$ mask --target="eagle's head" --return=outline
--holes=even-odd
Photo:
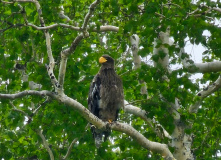
[[[99,59],[99,63],[103,65],[102,66],[103,69],[114,68],[114,59],[108,55],[102,55]]]

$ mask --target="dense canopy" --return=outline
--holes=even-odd
[[[1,0],[0,5],[0,142],[0,159],[81,159],[131,159],[135,160],[146,159],[220,159],[221,141],[221,99],[220,94],[221,80],[220,76],[221,66],[221,28],[220,24],[221,10],[221,1],[201,0],[108,0],[75,0]],[[119,120],[110,126],[112,131],[110,140],[103,143],[100,148],[96,150],[89,126],[89,122],[99,129],[105,128],[107,124],[90,112],[87,108],[87,99],[91,81],[99,70],[98,58],[104,54],[108,54],[115,59],[115,69],[123,82],[125,109],[119,113]],[[190,53],[186,51],[187,44],[200,45],[206,50],[202,53],[198,50]],[[202,55],[202,61],[196,64],[194,56]],[[195,75],[201,73],[199,77]]]

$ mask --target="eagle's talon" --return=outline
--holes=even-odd
[[[110,123],[114,122],[110,119],[107,121]]]

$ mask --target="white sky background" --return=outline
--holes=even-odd
[[[185,39],[187,42],[185,49],[185,52],[189,54],[190,55],[192,60],[196,63],[202,63],[202,59],[203,57],[202,53],[207,49],[201,44],[198,45],[194,44],[194,45],[189,42],[187,37],[186,39]],[[196,79],[202,78],[203,74],[199,73],[197,73],[192,76],[191,75],[191,79],[195,82]],[[218,25],[216,26],[221,27],[221,20],[215,19],[215,24],[213,25]],[[212,34],[207,30],[206,29],[203,33],[204,36],[208,36],[208,37]],[[200,84],[199,83],[200,87],[205,87]],[[210,83],[208,82],[206,85],[207,85]]]

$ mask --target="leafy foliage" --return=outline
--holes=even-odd
[[[68,60],[64,86],[64,93],[87,107],[87,97],[90,83],[99,69],[98,58],[103,54],[108,54],[116,60],[116,70],[123,80],[124,86],[125,99],[148,112],[148,117],[157,120],[171,134],[174,129],[174,119],[166,102],[172,102],[178,97],[182,106],[179,111],[185,124],[192,124],[191,130],[185,133],[195,135],[192,147],[195,156],[199,159],[213,159],[221,149],[221,105],[220,90],[214,93],[204,100],[197,114],[189,114],[188,109],[195,101],[196,93],[202,89],[198,82],[204,85],[215,82],[220,73],[205,73],[202,79],[191,80],[192,74],[183,69],[173,70],[170,74],[155,68],[147,61],[153,51],[153,42],[160,31],[164,31],[170,25],[170,33],[176,43],[181,47],[185,46],[185,40],[187,36],[192,44],[201,44],[209,50],[204,53],[203,62],[209,62],[216,60],[220,61],[221,32],[220,27],[213,24],[215,19],[220,19],[220,12],[213,11],[207,12],[209,7],[221,7],[220,1],[214,2],[207,0],[200,0],[193,4],[190,0],[183,1],[175,0],[170,4],[165,0],[160,1],[126,0],[107,0],[100,3],[90,21],[89,30],[91,36],[82,40],[77,48]],[[78,138],[71,151],[69,159],[161,159],[160,156],[143,148],[134,140],[123,133],[113,131],[110,141],[105,142],[100,149],[96,149],[89,129],[85,128],[88,123],[80,114],[68,106],[50,99],[32,96],[10,101],[2,98],[0,104],[0,158],[9,159],[23,159],[37,156],[38,159],[49,159],[49,155],[43,145],[42,140],[36,132],[39,128],[43,129],[43,133],[57,159],[65,155],[69,146],[74,139]],[[0,66],[0,92],[10,94],[30,89],[27,81],[22,80],[24,71],[14,67],[17,63],[25,66],[25,72],[28,76],[28,80],[42,85],[42,90],[54,90],[47,73],[45,65],[49,63],[46,46],[44,31],[26,25],[19,4],[24,8],[29,23],[40,26],[38,14],[34,3],[6,3],[0,2]],[[39,0],[46,26],[56,23],[65,23],[75,26],[82,26],[92,0],[65,1]],[[59,26],[48,30],[51,36],[52,52],[56,62],[54,73],[58,76],[61,51],[68,47],[80,32]],[[150,127],[141,119],[121,111],[119,120],[129,123],[149,140],[168,144],[169,139],[160,139]],[[129,37],[133,34],[137,34],[141,41],[139,54],[143,61],[140,69],[133,70],[132,56],[129,52]],[[102,25],[111,25],[119,27],[119,32],[107,32],[103,33],[93,32],[93,28],[99,30]],[[180,59],[175,56],[176,48],[169,45],[171,64],[181,64]],[[149,99],[140,93],[141,85],[138,81],[142,79],[147,83]],[[65,13],[72,21],[67,22],[57,16],[62,5]],[[168,75],[169,82],[163,81],[163,75]],[[206,30],[212,34],[208,37],[202,33]],[[40,108],[36,114],[32,114],[39,106]],[[160,93],[167,101],[161,100]]]

